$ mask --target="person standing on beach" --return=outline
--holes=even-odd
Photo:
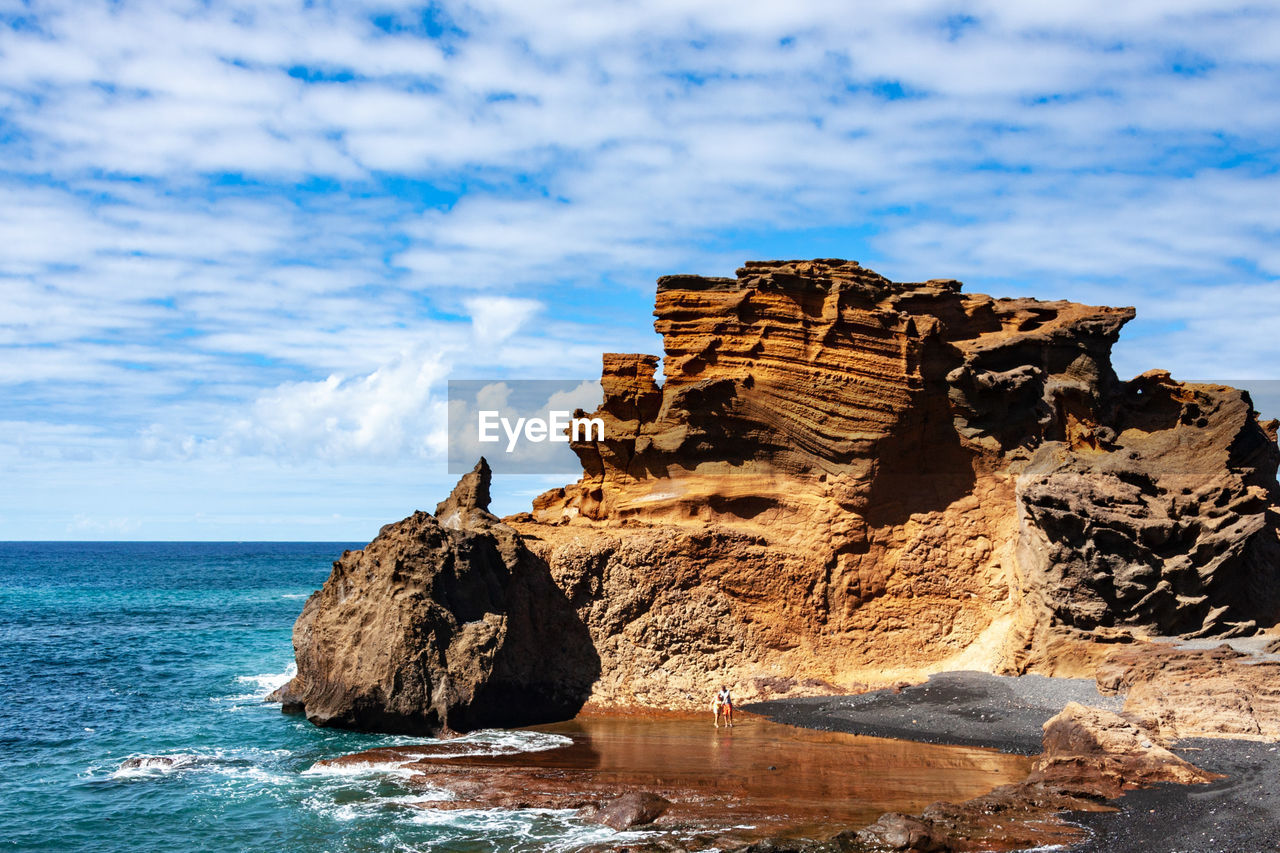
[[[731,692],[727,685],[722,687],[713,701],[713,710],[715,717],[715,724],[718,729],[719,726],[720,714],[724,715],[727,727],[733,727],[733,706]]]

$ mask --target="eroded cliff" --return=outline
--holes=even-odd
[[[421,512],[387,528],[364,550],[345,554],[294,626],[298,676],[279,697],[317,722],[388,730],[441,731],[569,716],[584,702],[701,709],[717,684],[732,683],[740,700],[856,690],[949,669],[1089,675],[1117,643],[1148,635],[1227,636],[1274,626],[1280,613],[1280,495],[1275,421],[1262,423],[1242,390],[1180,383],[1159,371],[1121,382],[1111,367],[1110,350],[1134,310],[965,294],[957,281],[896,284],[850,261],[750,262],[734,278],[666,277],[658,281],[655,328],[664,336],[663,382],[656,355],[606,354],[603,365],[605,439],[573,443],[585,471],[580,481],[537,497],[532,511],[499,521],[487,512],[488,471],[482,464],[432,516]]]
[[[745,698],[850,689],[946,668],[1087,673],[1112,641],[1142,634],[1227,635],[1274,624],[1280,611],[1276,423],[1260,423],[1246,393],[1228,387],[1177,383],[1159,371],[1122,383],[1111,368],[1110,349],[1134,310],[965,294],[957,281],[896,284],[850,261],[748,262],[734,278],[666,277],[658,281],[655,328],[664,336],[663,383],[652,355],[607,354],[603,366],[605,440],[574,444],[585,471],[581,481],[538,497],[531,513],[508,519],[546,564],[589,630],[603,666],[591,698],[602,704],[701,705],[712,681],[733,681]]]

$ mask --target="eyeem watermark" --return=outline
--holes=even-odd
[[[592,414],[603,400],[599,380],[496,380],[450,380],[448,384],[448,457],[450,473],[467,473],[481,455],[485,457],[496,472],[577,475],[582,468],[569,443],[605,440],[605,420]]]
[[[503,440],[499,433],[499,427],[506,438],[506,453],[514,452],[518,441],[538,442],[553,441],[563,442],[588,440],[602,441],[604,437],[604,421],[599,418],[574,417],[572,412],[565,410],[553,410],[548,413],[548,418],[532,417],[528,418],[518,417],[514,424],[498,410],[480,410],[477,417],[477,440],[482,443],[497,443]]]

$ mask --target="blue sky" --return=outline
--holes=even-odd
[[[651,327],[653,278],[668,271],[727,275],[746,258],[850,256],[897,280],[958,277],[973,291],[1137,306],[1140,314],[1115,354],[1122,377],[1159,365],[1182,377],[1269,381],[1280,362],[1280,12],[1267,5],[1211,2],[952,3],[495,2],[414,4],[345,2],[0,2],[0,539],[369,539],[382,524],[436,503],[450,487],[443,452],[446,378],[595,376],[601,351],[660,351]],[[496,509],[515,512],[552,481],[527,476],[498,483]]]

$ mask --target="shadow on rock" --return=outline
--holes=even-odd
[[[545,562],[527,550],[518,533],[488,512],[490,469],[483,458],[432,515],[420,511],[383,529],[364,550],[344,552],[321,590],[310,597],[293,629],[298,675],[272,696],[288,712],[302,712],[316,725],[412,734],[444,734],[486,727],[512,727],[572,718],[582,706],[600,672],[600,662],[588,630],[553,580]]]

